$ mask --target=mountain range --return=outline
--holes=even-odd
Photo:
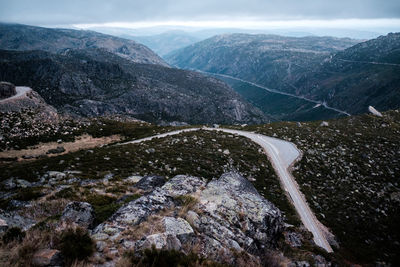
[[[227,85],[220,81],[194,72],[171,68],[149,49],[132,41],[107,36],[91,32],[70,30],[47,29],[18,25],[2,25],[0,32],[0,48],[14,50],[1,50],[0,55],[0,79],[19,85],[30,86],[42,96],[49,104],[66,113],[82,116],[96,116],[122,114],[151,122],[164,123],[178,122],[183,123],[260,123],[270,121],[262,112],[245,101]],[[130,49],[130,53],[121,54],[115,44],[120,44]],[[13,39],[12,34],[21,37]],[[59,41],[64,44],[59,46]]]
[[[305,37],[299,38],[264,35],[233,34],[216,36],[173,52],[165,57],[170,64],[178,67],[228,75],[299,96],[322,102],[326,101],[331,106],[342,109],[350,113],[361,113],[366,112],[369,105],[373,105],[382,110],[386,110],[399,107],[398,94],[399,81],[398,77],[399,61],[400,34],[391,34],[365,42],[344,38],[320,37]],[[244,91],[243,96],[248,99]]]

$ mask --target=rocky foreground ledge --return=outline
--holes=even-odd
[[[246,254],[247,259],[258,263],[265,249],[273,247],[283,228],[283,221],[281,213],[275,206],[260,195],[249,181],[236,173],[231,172],[223,174],[219,179],[207,183],[203,178],[180,175],[169,180],[162,186],[157,188],[149,194],[131,202],[122,207],[109,219],[95,228],[92,233],[92,237],[96,240],[97,253],[95,258],[102,259],[113,258],[113,260],[102,263],[112,267],[125,250],[134,250],[136,254],[145,249],[154,246],[158,249],[174,249],[187,253],[194,252],[201,256],[217,261],[235,265],[238,255]],[[109,257],[110,253],[114,257]]]

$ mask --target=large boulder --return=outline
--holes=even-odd
[[[166,180],[163,176],[160,176],[153,175],[149,176],[146,176],[140,179],[135,185],[136,188],[141,189],[145,191],[150,191],[157,187],[159,187],[165,184]]]
[[[0,219],[1,229],[6,230],[9,228],[16,227],[20,228],[25,231],[29,229],[36,224],[36,221],[30,218],[25,217],[21,215],[20,215],[18,211],[4,211],[0,209]]]
[[[283,229],[283,218],[280,211],[271,203],[262,197],[248,180],[234,172],[229,172],[207,184],[204,179],[190,176],[179,175],[169,180],[163,186],[144,196],[127,204],[118,210],[111,218],[94,229],[93,238],[97,240],[112,240],[111,247],[134,247],[135,254],[154,245],[157,249],[173,249],[188,253],[194,248],[201,256],[234,265],[237,252],[247,253],[251,259],[257,261],[259,255],[263,255],[265,249],[274,247]]]
[[[89,228],[92,226],[94,219],[94,210],[92,206],[88,203],[86,202],[70,202],[65,208],[63,212],[60,220],[69,223],[73,223],[85,228]]]
[[[13,84],[6,82],[0,82],[0,99],[4,99],[15,95],[17,94],[15,86]]]

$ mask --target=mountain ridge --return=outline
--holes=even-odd
[[[60,54],[54,54],[42,51],[0,51],[0,76],[2,80],[7,80],[18,85],[24,84],[33,88],[49,103],[61,111],[82,116],[100,116],[110,114],[124,114],[135,118],[158,123],[174,122],[197,123],[262,123],[270,120],[255,108],[245,101],[229,87],[221,81],[193,72],[180,70],[153,64],[138,64],[122,58],[104,49],[91,48],[80,50],[67,50]]]
[[[92,31],[52,28],[48,28],[32,26],[20,24],[14,24],[0,23],[0,49],[13,50],[42,50],[50,52],[57,53],[66,49],[101,48],[105,48],[109,51],[119,56],[138,63],[156,64],[168,66],[167,63],[147,47],[132,40],[125,39]]]

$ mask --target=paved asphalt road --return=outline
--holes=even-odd
[[[13,99],[18,98],[24,95],[32,90],[32,89],[28,87],[27,87],[20,86],[16,87],[17,94],[8,98],[2,99],[1,98],[0,102],[5,102]]]
[[[248,138],[262,147],[267,154],[285,190],[290,195],[290,200],[295,207],[305,227],[313,234],[315,243],[329,252],[333,251],[320,228],[320,224],[312,212],[304,198],[300,192],[294,179],[289,170],[290,166],[301,156],[300,152],[294,144],[286,141],[251,132],[230,129],[218,128],[202,128],[203,130],[218,131],[240,135]],[[157,135],[124,143],[120,145],[138,143],[150,140],[156,138],[160,138],[181,133],[200,130],[200,128],[188,128]]]

